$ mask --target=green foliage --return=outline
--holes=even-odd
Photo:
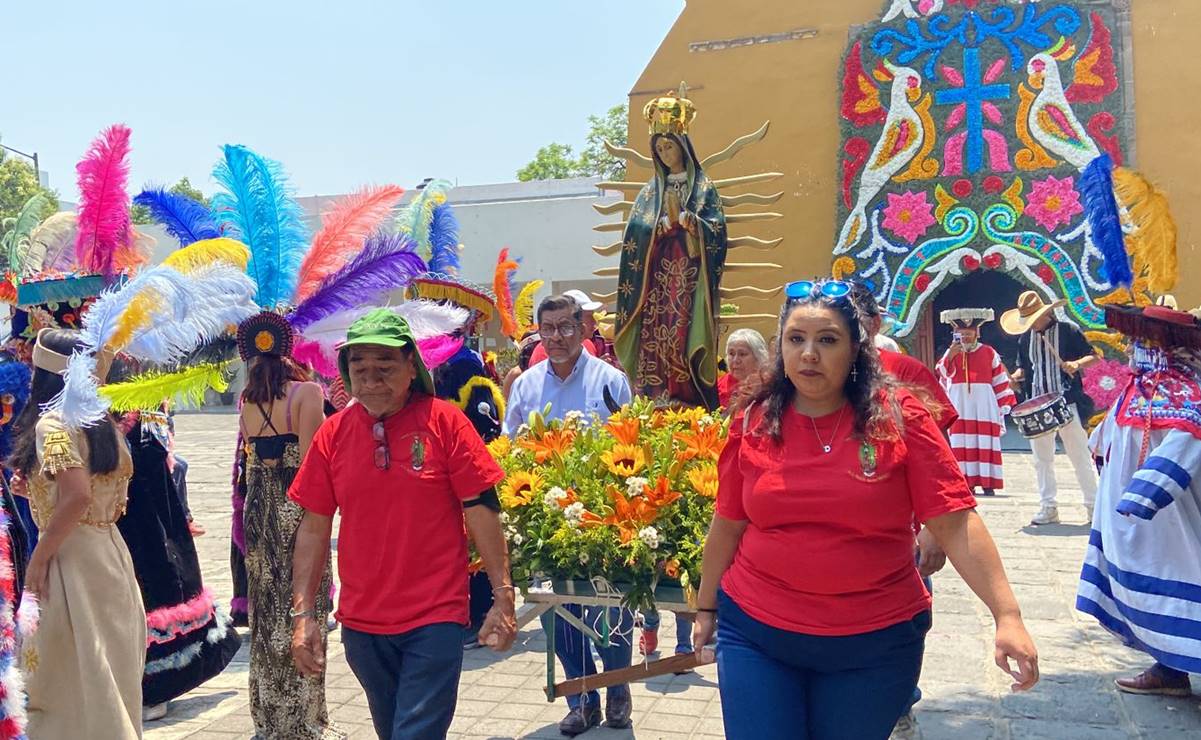
[[[167,190],[176,194],[188,196],[204,204],[207,208],[210,204],[209,199],[197,188],[190,183],[189,179],[185,176]],[[141,225],[152,223],[153,221],[148,208],[137,204],[133,204],[130,211],[131,219],[134,224]]]
[[[31,198],[40,193],[44,195],[44,202],[37,214],[39,223],[59,210],[59,201],[56,193],[41,187],[31,165],[18,157],[0,156],[0,225],[0,232],[6,233],[12,228],[21,212]]]
[[[522,181],[598,176],[607,179],[625,179],[625,161],[609,154],[604,147],[605,140],[616,146],[625,146],[627,142],[627,107],[624,103],[613,107],[601,116],[593,115],[588,117],[589,129],[582,152],[576,157],[572,146],[558,143],[551,143],[539,149],[534,159],[517,172],[517,178]]]

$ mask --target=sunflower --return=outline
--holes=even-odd
[[[541,491],[545,481],[536,473],[528,471],[514,471],[506,479],[500,490],[500,501],[505,508],[516,508],[530,503]]]
[[[570,450],[575,438],[575,432],[569,429],[549,430],[539,437],[532,437],[523,439],[518,443],[524,448],[534,453],[536,463],[543,464],[553,457],[564,458]]]
[[[696,424],[688,431],[674,434],[674,440],[681,443],[685,446],[679,453],[681,459],[688,460],[696,458],[707,459],[717,461],[726,442],[720,436],[721,427],[715,423],[702,427]]]
[[[627,445],[637,445],[640,429],[640,420],[636,417],[629,417],[627,418],[611,418],[606,427],[613,436],[617,443]]]
[[[664,421],[670,425],[680,425],[684,426],[695,427],[699,421],[707,415],[707,411],[702,407],[686,407],[688,408],[678,409],[673,408],[662,412]]]
[[[507,435],[502,435],[487,444],[487,448],[495,460],[500,461],[508,457],[512,451],[512,444],[510,439]]]
[[[707,463],[688,471],[688,479],[699,495],[712,499],[716,497],[718,489],[718,478],[716,466],[711,463]]]
[[[644,469],[646,465],[646,457],[642,448],[638,446],[629,444],[618,444],[602,455],[601,459],[607,466],[610,472],[624,479],[635,475]]]

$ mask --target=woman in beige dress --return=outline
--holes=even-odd
[[[79,347],[75,331],[41,330],[33,352],[34,372],[30,400],[16,426],[18,436],[10,463],[21,481],[17,488],[28,496],[41,535],[27,568],[26,591],[38,595],[41,617],[36,632],[24,645],[20,656],[28,690],[28,736],[33,740],[72,740],[76,738],[141,739],[142,676],[146,641],[145,614],[129,551],[114,524],[125,511],[127,486],[132,470],[132,459],[116,426],[109,420],[84,430],[67,428],[58,414],[39,410],[62,390],[68,356]],[[97,373],[102,380],[107,375],[108,362],[102,359]]]

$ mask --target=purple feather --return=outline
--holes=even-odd
[[[388,293],[405,287],[413,277],[427,270],[426,264],[416,252],[416,244],[403,235],[377,234],[368,239],[364,249],[352,260],[336,272],[326,278],[312,295],[298,306],[289,318],[290,323],[300,332],[312,324],[335,313],[366,305]]]

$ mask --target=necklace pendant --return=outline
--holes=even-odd
[[[826,455],[830,453],[832,449],[831,445],[823,445],[823,451]]]

